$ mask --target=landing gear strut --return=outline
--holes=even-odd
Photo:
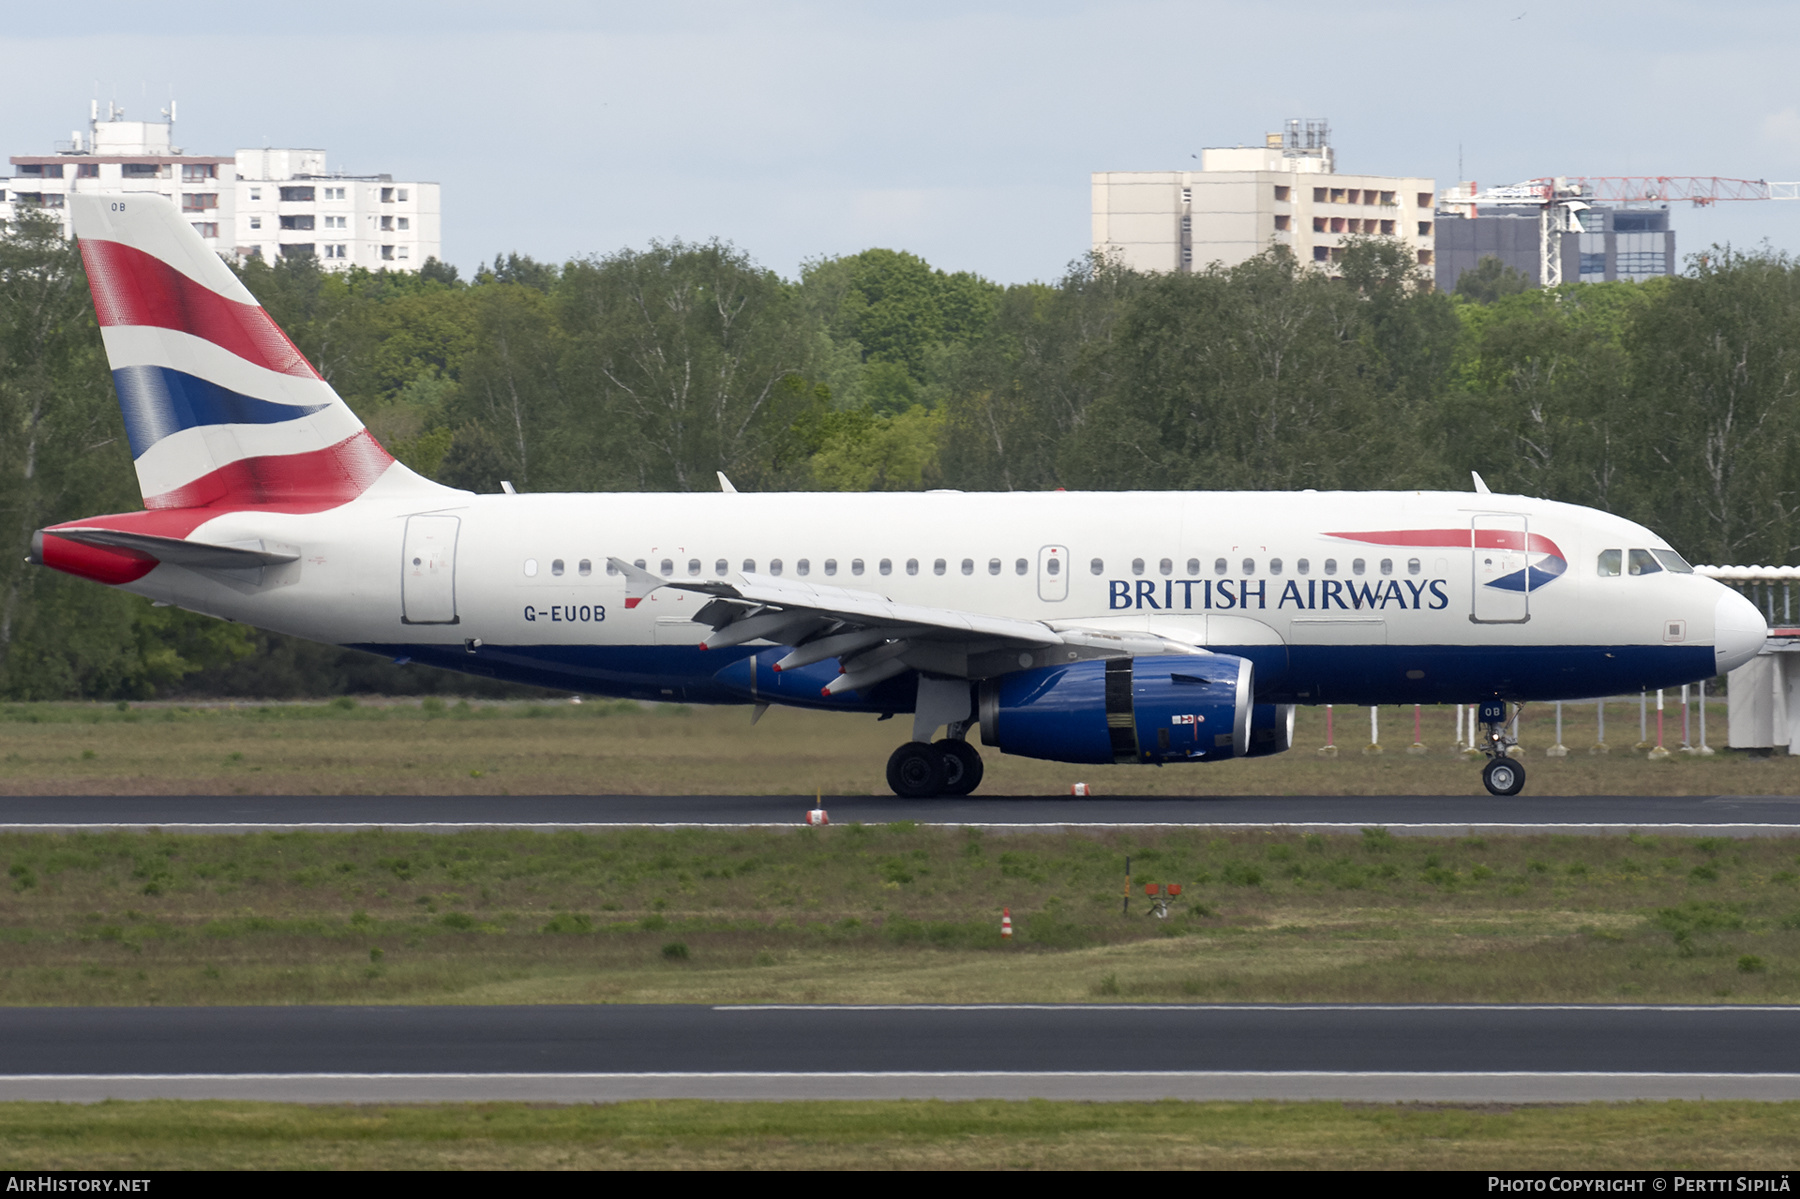
[[[887,780],[894,792],[902,798],[921,799],[939,796],[964,796],[972,793],[982,780],[985,767],[977,750],[959,737],[948,737],[933,743],[917,741],[905,743],[893,752],[887,765]]]
[[[1492,795],[1506,797],[1517,795],[1523,788],[1526,776],[1523,763],[1509,756],[1509,752],[1517,743],[1517,725],[1520,709],[1516,706],[1510,723],[1507,718],[1506,705],[1503,701],[1493,700],[1481,703],[1479,716],[1485,730],[1480,748],[1489,757],[1482,771],[1483,784]]]

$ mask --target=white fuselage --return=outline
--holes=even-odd
[[[546,494],[388,493],[379,485],[351,504],[316,514],[228,512],[193,531],[195,541],[292,546],[298,561],[254,570],[202,570],[162,565],[127,588],[159,600],[276,631],[498,677],[592,692],[708,701],[750,698],[710,681],[725,661],[694,650],[709,630],[689,619],[706,598],[665,588],[628,610],[625,579],[605,566],[613,556],[675,579],[712,579],[749,571],[880,594],[907,603],[1076,626],[1151,633],[1176,642],[1242,653],[1256,661],[1258,694],[1296,702],[1365,703],[1570,698],[1709,678],[1759,648],[1761,623],[1745,600],[1710,579],[1671,570],[1604,576],[1595,567],[1602,550],[1667,549],[1644,527],[1580,506],[1509,496],[1444,492],[1306,493]],[[1515,545],[1471,549],[1470,529],[1523,530]],[[1512,572],[1530,577],[1525,586],[1489,586]],[[852,694],[824,706],[857,708]]]

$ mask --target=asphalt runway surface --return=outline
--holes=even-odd
[[[255,1098],[327,1102],[510,1099],[604,1101],[647,1096],[716,1098],[939,1097],[1448,1099],[1502,1101],[1695,1097],[1800,1098],[1800,1008],[1735,1006],[1135,1005],[796,1006],[597,1005],[589,1006],[284,1006],[217,1008],[0,1008],[0,1099]]]
[[[1379,824],[1399,834],[1452,835],[1517,832],[1618,833],[1631,831],[1742,836],[1800,835],[1800,796],[1522,796],[1502,799],[1483,794],[1459,796],[1146,797],[1078,798],[1063,796],[904,800],[890,796],[831,796],[821,800],[833,823],[898,821],[1005,828],[1196,826],[1222,829],[1283,827],[1309,831],[1352,831]],[[212,832],[307,829],[322,831],[383,827],[449,832],[467,828],[599,829],[613,826],[720,827],[790,826],[803,823],[815,796],[236,796],[0,797],[0,831],[50,831],[111,828]]]

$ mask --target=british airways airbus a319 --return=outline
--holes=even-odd
[[[1196,763],[1276,753],[1291,747],[1294,704],[1481,703],[1488,790],[1513,795],[1524,785],[1508,704],[1620,693],[1708,679],[1751,658],[1763,644],[1767,626],[1748,600],[1693,570],[1650,529],[1588,508],[1486,492],[833,494],[583,494],[480,495],[435,484],[394,461],[166,199],[69,196],[143,496],[144,510],[71,521],[36,533],[31,561],[184,608],[310,639],[485,676],[602,695],[698,703],[746,703],[913,716],[912,737],[889,758],[887,780],[902,797],[969,794],[980,782],[983,761],[966,734],[1002,752],[1073,763]]]

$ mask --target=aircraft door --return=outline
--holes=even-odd
[[[1038,560],[1038,590],[1041,601],[1059,602],[1067,598],[1069,582],[1069,555],[1066,547],[1051,545],[1040,548]]]
[[[1473,517],[1473,590],[1471,619],[1478,623],[1522,623],[1529,620],[1528,519],[1521,515],[1482,515]]]
[[[402,592],[403,624],[458,624],[454,583],[455,551],[461,521],[455,516],[421,515],[408,518],[404,534]]]

